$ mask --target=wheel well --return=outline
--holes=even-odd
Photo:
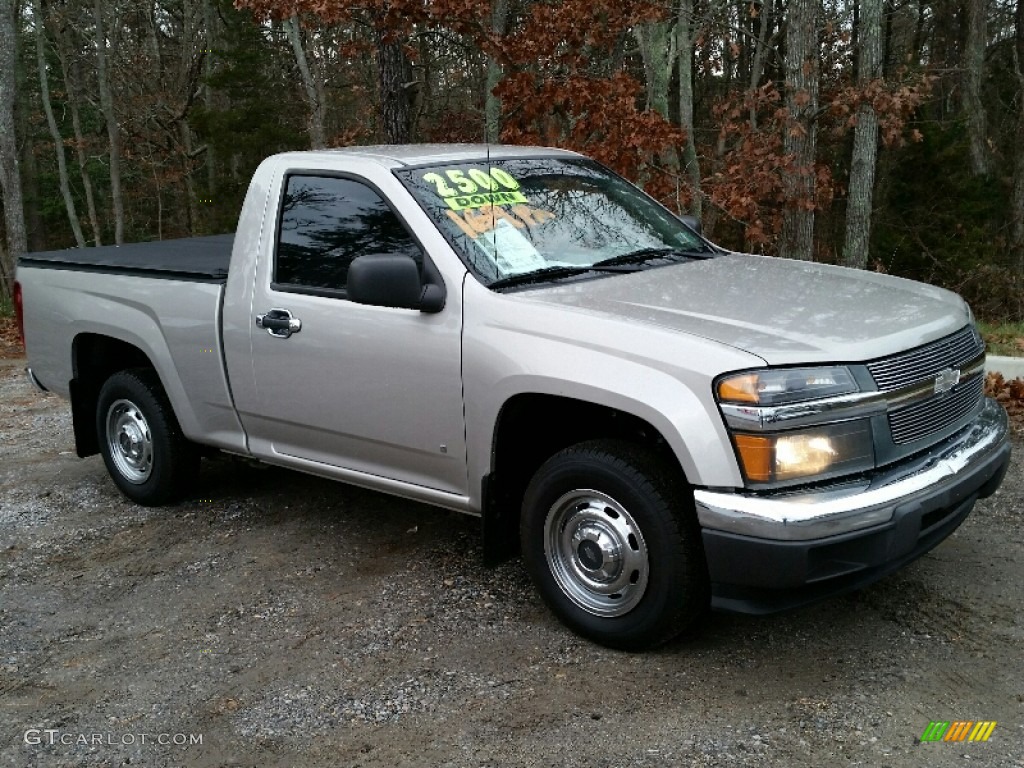
[[[507,401],[500,411],[494,437],[491,473],[485,477],[483,519],[485,560],[491,564],[499,563],[518,553],[518,527],[523,495],[531,478],[545,461],[560,450],[583,441],[597,439],[618,439],[648,446],[682,471],[675,455],[659,431],[646,421],[632,414],[616,409],[570,398],[540,394],[520,394]]]
[[[96,334],[78,334],[72,344],[72,365],[73,377],[70,383],[70,393],[77,455],[83,457],[96,454],[99,450],[95,413],[99,392],[104,382],[115,372],[132,368],[153,368],[152,362],[140,349],[124,341]]]

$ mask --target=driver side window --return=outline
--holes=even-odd
[[[403,254],[411,256],[422,266],[422,251],[394,212],[375,190],[363,183],[351,179],[328,176],[290,175],[286,179],[276,246],[273,286],[274,290],[337,295],[345,291],[349,265],[358,256],[370,254]]]

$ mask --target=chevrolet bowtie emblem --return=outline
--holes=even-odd
[[[941,371],[936,375],[934,383],[934,392],[937,394],[945,393],[951,390],[959,383],[961,375],[960,369],[948,368]]]

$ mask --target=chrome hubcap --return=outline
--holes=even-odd
[[[132,402],[123,399],[113,402],[108,410],[106,421],[106,439],[112,460],[119,474],[130,483],[142,485],[151,475],[153,460],[153,447],[150,429],[146,420],[139,408]]]
[[[649,566],[647,549],[640,529],[625,508],[609,496],[598,491],[581,489],[564,494],[550,508],[545,521],[545,553],[548,565],[559,587],[572,602],[592,615],[606,617],[621,616],[633,609],[642,598],[648,582]]]

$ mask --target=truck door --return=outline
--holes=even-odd
[[[286,175],[280,213],[271,249],[262,248],[254,287],[250,329],[253,388],[241,387],[235,398],[255,455],[312,470],[341,468],[381,479],[396,480],[448,493],[467,494],[467,484],[461,372],[461,308],[457,289],[449,286],[447,307],[437,314],[356,304],[346,299],[346,280],[349,263],[360,254],[407,253],[422,264],[424,254],[416,239],[378,190],[361,178],[303,172]],[[261,315],[291,319],[289,328],[257,327]]]

